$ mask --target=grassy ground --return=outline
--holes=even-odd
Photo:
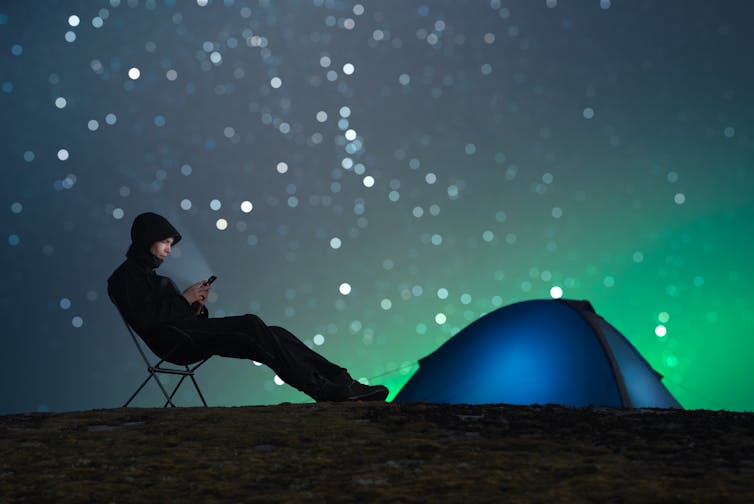
[[[603,502],[754,502],[754,414],[701,411],[636,410],[490,405],[462,405],[355,403],[322,403],[233,408],[119,409],[56,414],[29,414],[0,416],[0,502],[100,503],[163,502],[550,502],[558,501]]]

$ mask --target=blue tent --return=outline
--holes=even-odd
[[[682,408],[661,382],[662,376],[655,371],[623,335],[596,313],[588,301],[556,300],[532,300],[512,304],[485,315],[458,333],[434,352],[419,361],[420,367],[395,398],[394,402],[426,402],[480,404],[486,403],[531,404],[558,404],[572,406],[593,406]]]

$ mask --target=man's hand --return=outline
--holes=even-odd
[[[208,296],[211,286],[204,283],[207,282],[203,280],[191,286],[182,293],[183,297],[192,305],[197,302],[199,306],[196,313],[198,313],[204,305]]]

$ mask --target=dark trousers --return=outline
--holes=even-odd
[[[242,316],[200,319],[170,323],[188,334],[192,340],[191,344],[170,345],[170,349],[153,340],[165,336],[164,332],[156,331],[149,346],[157,350],[157,355],[171,362],[180,364],[199,361],[214,355],[236,358],[247,358],[267,365],[285,382],[317,400],[327,400],[332,391],[347,384],[351,378],[345,369],[334,364],[308,347],[289,331],[279,326],[267,326],[262,319],[255,315],[250,314]]]

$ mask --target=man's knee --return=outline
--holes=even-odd
[[[248,323],[256,325],[263,325],[264,323],[260,317],[254,314],[248,314],[244,315],[245,320],[246,319]]]

